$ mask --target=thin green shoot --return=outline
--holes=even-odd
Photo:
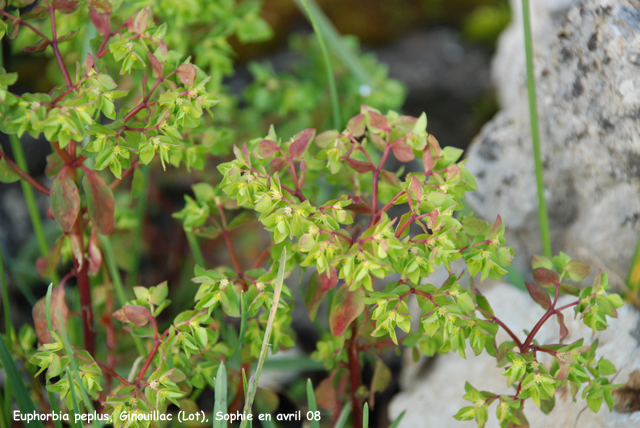
[[[400,423],[405,415],[406,411],[405,409],[395,420],[390,426],[389,428],[395,428],[399,427]]]
[[[215,401],[213,415],[213,428],[227,428],[227,420],[217,420],[216,416],[220,411],[223,415],[227,413],[227,376],[224,362],[221,362],[216,375],[215,382]]]
[[[335,428],[344,428],[348,420],[349,416],[351,412],[352,403],[349,400],[344,406],[334,427]]]
[[[533,55],[533,46],[531,32],[529,0],[522,0],[524,31],[528,95],[529,99],[530,120],[536,179],[538,198],[538,209],[541,238],[543,249],[543,254],[548,257],[552,257],[551,237],[545,195],[542,159],[540,144],[540,138],[537,107],[536,90]]]
[[[365,402],[363,409],[363,428],[369,428],[369,407],[367,402]]]
[[[317,407],[315,395],[312,382],[308,378],[306,387],[307,389],[307,398],[309,411],[314,414],[318,410]],[[319,421],[314,418],[311,418],[311,428],[319,428]]]
[[[255,374],[251,377],[243,411],[245,415],[250,414],[257,389],[258,383],[263,366],[268,353],[270,338],[279,302],[284,279],[286,260],[286,247],[283,249],[279,264],[274,293],[273,301],[265,331],[263,342]],[[241,424],[241,428],[246,428],[249,421],[244,418]]]

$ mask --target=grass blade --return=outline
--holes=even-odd
[[[389,428],[397,428],[405,415],[406,411],[405,409],[396,419],[390,426]]]
[[[246,298],[246,294],[243,290],[241,293],[241,324],[238,339],[234,348],[230,355],[234,355],[235,353],[240,351],[246,332],[246,327],[248,316],[248,310]]]
[[[193,232],[185,230],[186,237],[193,256],[196,264],[204,268],[205,264],[204,258],[199,245],[197,238]]]
[[[365,402],[363,409],[363,428],[369,428],[369,407],[367,402]]]
[[[243,411],[245,415],[250,414],[255,396],[260,375],[266,358],[268,353],[270,337],[278,306],[284,280],[286,260],[286,247],[284,247],[281,255],[274,293],[273,302],[266,327],[264,338],[255,374],[251,377]],[[246,428],[249,421],[245,419],[241,423],[241,428]]]
[[[529,0],[522,0],[524,31],[526,61],[527,83],[529,102],[531,131],[535,168],[538,198],[538,209],[541,238],[543,249],[543,254],[548,257],[552,256],[551,241],[546,200],[544,194],[544,182],[539,130],[535,80],[533,58],[533,47],[529,11]]]
[[[22,414],[32,413],[36,411],[35,406],[20,376],[20,374],[9,352],[4,340],[0,339],[0,359],[6,375],[6,381],[11,386],[11,390]],[[30,421],[30,427],[39,428],[44,428],[40,420]]]
[[[351,412],[351,407],[352,405],[350,401],[345,404],[335,425],[334,428],[344,428],[348,420],[348,418]]]
[[[313,412],[314,416],[317,409],[318,411],[317,407],[315,395],[312,383],[309,378],[307,381],[307,396],[309,411]],[[319,421],[312,417],[311,420],[311,428],[319,428]]]
[[[126,305],[127,299],[125,294],[121,277],[117,266],[113,249],[109,237],[100,234],[99,237],[105,260],[116,294],[118,300],[121,307]],[[147,355],[147,353],[140,337],[134,336],[133,337],[134,342],[140,356]]]
[[[331,63],[325,43],[322,31],[320,27],[315,13],[309,8],[307,0],[301,0],[318,40],[324,60],[331,97],[333,114],[333,125],[336,130],[341,128],[341,118],[337,91]]]
[[[216,416],[220,411],[223,415],[227,413],[227,376],[224,362],[221,362],[216,375],[215,384],[215,400],[213,418],[213,428],[227,428],[227,420],[217,420]]]

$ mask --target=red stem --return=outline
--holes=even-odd
[[[58,47],[57,32],[55,17],[55,9],[46,2],[50,14],[52,29],[52,36],[51,45],[58,63],[63,75],[65,80],[66,86],[70,87],[74,86],[68,71]]]
[[[269,251],[272,245],[269,245],[261,254],[255,263],[253,268],[256,269],[260,267],[260,266],[269,255]]]
[[[580,299],[576,301],[557,309],[552,306],[548,309],[535,326],[527,337],[523,345],[523,352],[528,350],[536,335],[544,323],[552,316],[567,308],[578,305],[581,301]]]
[[[16,164],[4,153],[0,152],[0,159],[4,158],[9,167],[22,179],[24,180],[37,190],[44,194],[48,196],[50,195],[50,190],[46,187],[37,181],[30,175],[24,171]]]
[[[15,21],[17,20],[19,24],[19,25],[23,25],[30,29],[45,40],[49,40],[50,41],[51,40],[47,37],[39,30],[31,24],[24,20],[20,18],[17,18],[10,14],[2,10],[0,10],[0,15],[2,15],[11,19]]]
[[[522,343],[516,335],[500,320],[498,318],[482,309],[478,306],[475,308],[482,313],[486,317],[503,328],[516,343],[516,344],[522,353],[524,351],[524,347]]]
[[[81,316],[83,327],[83,333],[85,349],[93,356],[95,352],[95,333],[92,308],[91,292],[88,272],[89,262],[84,256],[83,230],[81,222],[77,220],[75,234],[80,248],[83,253],[82,267],[74,256],[74,264],[77,274],[77,280],[79,289],[81,308]]]

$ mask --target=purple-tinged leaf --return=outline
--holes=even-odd
[[[536,268],[533,272],[534,278],[538,284],[544,287],[555,286],[553,285],[559,284],[559,276],[556,272],[549,269],[543,268]]]
[[[493,223],[488,230],[486,237],[486,239],[491,240],[498,236],[498,235],[503,224],[503,222],[500,215],[498,215],[496,219]]]
[[[561,361],[558,361],[560,368],[556,374],[554,376],[557,380],[562,381],[566,379],[569,373],[570,367],[571,369],[571,364],[566,363]]]
[[[124,323],[132,323],[137,326],[141,327],[145,325],[149,322],[152,317],[152,315],[149,309],[145,307],[141,306],[126,305],[122,308],[118,310],[113,313],[113,317]]]
[[[566,268],[569,276],[572,281],[577,282],[581,281],[587,276],[588,276],[591,271],[591,269],[589,265],[583,262],[575,260],[568,263]]]
[[[525,284],[528,291],[533,300],[541,306],[546,310],[550,308],[552,303],[549,295],[539,284],[526,281]]]
[[[361,161],[349,158],[346,159],[346,160],[349,166],[356,171],[360,173],[365,173],[370,172],[375,170],[375,167],[370,162],[366,161]]]
[[[391,148],[395,157],[402,162],[409,162],[416,158],[415,157],[413,151],[411,147],[405,143],[403,139],[397,139],[391,143]]]
[[[158,60],[156,56],[150,52],[148,53],[150,62],[152,69],[152,75],[157,78],[161,78],[163,75],[163,64]]]
[[[548,257],[541,255],[533,255],[531,258],[532,269],[543,268],[545,268],[551,270],[554,268],[553,263]]]
[[[196,67],[191,64],[183,64],[178,67],[178,77],[181,83],[186,86],[191,86],[193,83],[197,73]]]
[[[389,171],[384,170],[380,170],[380,178],[381,178],[387,183],[393,186],[397,187],[401,187],[399,178],[398,178],[397,174]]]
[[[315,129],[306,129],[299,132],[293,137],[293,141],[289,147],[289,153],[292,158],[298,160],[304,153],[307,149],[310,142],[313,138],[315,134]]]
[[[431,134],[428,135],[427,142],[428,144],[436,158],[440,157],[442,153],[442,150],[437,139]]]
[[[346,128],[349,133],[354,137],[360,137],[364,135],[365,129],[365,116],[362,114],[358,114],[349,120]]]
[[[416,202],[419,204],[424,194],[422,188],[422,186],[419,180],[414,176],[413,176],[409,185],[409,190],[412,192],[416,199]]]
[[[278,145],[274,140],[264,139],[259,142],[258,152],[260,156],[266,159],[273,157],[277,153],[279,149]]]
[[[50,309],[52,325],[53,330],[57,330],[61,327],[58,320],[66,322],[69,311],[65,301],[65,295],[64,286],[59,285],[52,289],[50,303]],[[34,322],[34,329],[39,341],[43,344],[51,343],[46,314],[47,309],[45,296],[37,301],[32,310],[32,315]]]
[[[557,321],[559,325],[559,340],[561,344],[565,339],[568,336],[569,332],[568,328],[567,328],[564,320],[564,316],[561,312],[557,312],[556,314],[557,318]]]
[[[336,269],[332,269],[330,277],[327,277],[326,273],[318,274],[317,271],[312,274],[308,284],[305,302],[310,319],[313,321],[316,316],[318,308],[326,293],[337,285],[338,281],[338,273]]]
[[[66,237],[64,234],[54,245],[49,251],[46,257],[39,257],[36,261],[35,265],[36,271],[41,278],[46,279],[51,277],[55,271],[59,262],[61,253],[61,249],[65,241]]]
[[[88,269],[90,274],[94,276],[99,272],[102,264],[102,256],[101,252],[99,248],[98,240],[98,236],[95,228],[92,228],[91,234],[89,240],[87,247],[88,259],[89,264]]]
[[[37,5],[36,5],[28,12],[22,15],[22,19],[26,20],[31,19],[42,19],[48,16],[49,16],[49,12],[47,8],[43,6]]]
[[[98,12],[106,14],[110,14],[112,10],[112,7],[109,1],[105,0],[86,0],[87,4],[92,8],[96,9]]]
[[[52,43],[47,39],[40,39],[39,41],[31,45],[24,48],[23,47],[23,52],[30,53],[35,53],[42,52]]]
[[[90,6],[89,11],[89,15],[92,22],[98,31],[101,36],[111,33],[110,13],[104,13]]]
[[[51,210],[54,217],[57,222],[66,233],[70,232],[79,214],[81,202],[78,188],[74,180],[69,176],[67,168],[62,168],[53,181],[51,188],[50,196]]]
[[[361,287],[354,291],[349,291],[349,287],[345,284],[336,292],[334,296],[330,313],[329,322],[331,333],[336,337],[341,335],[349,326],[363,311],[365,306],[363,298],[365,293]]]
[[[72,13],[76,11],[80,5],[80,1],[60,0],[53,0],[52,3],[53,8],[64,14],[68,14]]]
[[[390,131],[389,121],[385,116],[380,113],[375,111],[370,110],[366,112],[367,118],[367,123],[370,128],[375,131]]]
[[[98,232],[104,235],[108,235],[113,231],[114,223],[114,199],[112,191],[103,178],[95,172],[91,170],[85,170],[85,176],[83,179],[83,186],[87,199],[87,204],[89,215]]]
[[[426,174],[432,171],[434,165],[432,152],[430,147],[426,147],[426,148],[423,152],[423,162]]]
[[[58,37],[57,41],[60,43],[71,40],[78,34],[78,31],[77,30],[73,30],[68,32],[63,35]]]
[[[270,161],[270,164],[274,171],[274,172],[278,172],[285,168],[287,164],[287,162],[285,158],[281,157],[276,157]]]
[[[140,34],[144,32],[148,28],[149,18],[149,8],[145,7],[138,13],[135,19],[133,24],[133,28],[134,32]]]

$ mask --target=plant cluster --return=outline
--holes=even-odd
[[[150,415],[166,412],[169,405],[195,410],[197,397],[207,388],[216,390],[216,408],[228,410],[250,412],[254,394],[260,395],[263,408],[274,410],[268,391],[254,389],[269,345],[274,353],[296,344],[292,326],[293,292],[281,282],[298,268],[312,272],[303,296],[310,319],[316,319],[322,335],[313,357],[323,362],[329,374],[308,400],[329,410],[331,422],[339,423],[344,403],[351,403],[354,427],[367,426],[368,408],[391,379],[382,357],[387,349],[412,348],[415,355],[456,352],[464,357],[467,347],[496,357],[515,393],[510,395],[479,391],[468,384],[466,398],[473,402],[455,417],[485,425],[489,404],[498,403],[497,416],[503,426],[524,422],[522,408],[529,397],[544,410],[552,409],[555,390],[568,382],[575,397],[580,392],[595,412],[604,400],[611,407],[611,388],[607,377],[616,371],[610,362],[594,357],[597,344],[563,343],[567,333],[562,311],[572,308],[594,331],[604,329],[623,302],[616,294],[607,294],[607,275],[599,272],[592,287],[579,288],[565,281],[579,282],[589,274],[589,267],[562,254],[556,258],[533,257],[535,283],[526,284],[532,298],[547,311],[523,340],[498,318],[471,278],[500,279],[511,262],[512,250],[504,245],[504,224],[499,216],[491,225],[464,210],[463,196],[477,187],[458,149],[441,146],[427,129],[427,116],[412,117],[363,105],[342,130],[317,131],[309,127],[283,140],[272,126],[267,136],[233,145],[233,156],[217,166],[223,178],[194,185],[183,209],[174,214],[190,235],[225,241],[233,266],[196,266],[192,282],[199,284],[194,303],[183,308],[167,323],[162,317],[170,303],[168,284],[123,289],[108,236],[118,227],[119,205],[114,191],[132,174],[130,193],[135,199],[146,186],[143,168],[157,158],[160,165],[202,169],[211,155],[224,153],[204,117],[218,101],[230,54],[225,39],[235,31],[241,39],[261,39],[269,33],[254,4],[231,2],[185,2],[177,12],[164,1],[140,9],[127,2],[47,0],[22,15],[0,0],[0,34],[28,43],[25,52],[52,51],[61,83],[48,93],[16,95],[8,91],[18,75],[0,70],[0,131],[14,137],[43,135],[53,150],[46,165],[51,187],[41,184],[5,153],[0,151],[0,180],[9,182],[21,179],[50,198],[50,214],[63,233],[35,269],[57,284],[33,309],[35,332],[26,326],[17,335],[6,321],[11,358],[0,352],[3,368],[9,373],[15,358],[30,362],[31,392],[43,410],[57,411],[59,396],[66,411],[82,415],[95,409],[110,416],[115,426],[151,426]],[[270,244],[247,270],[234,247],[234,236],[256,220],[269,233]],[[254,66],[257,81],[247,92],[256,105],[270,111],[269,97],[275,92],[284,100],[297,90],[282,86],[266,67]],[[401,99],[397,86],[380,67],[374,74],[383,83],[372,98],[384,107]],[[65,297],[65,284],[76,279],[82,328],[75,328]],[[559,343],[539,344],[534,340],[539,330],[554,315],[560,326]],[[392,157],[404,164],[421,161],[418,173],[387,168]],[[442,265],[450,275],[443,284],[429,284],[429,277]],[[74,267],[58,281],[57,266],[66,253]],[[362,385],[362,365],[371,363],[375,372],[370,385]],[[283,103],[282,116],[302,117],[294,102]],[[79,33],[92,47],[92,52],[77,57]],[[192,47],[184,37],[206,35],[204,47]],[[324,300],[330,308],[326,328],[317,311]],[[115,354],[135,355],[131,366],[122,368]],[[229,25],[211,29],[203,24],[210,18],[223,19]],[[453,272],[453,262],[463,262],[470,277]],[[573,303],[557,306],[561,293],[578,297]],[[501,327],[512,339],[496,344],[496,333]],[[173,43],[184,52],[194,48],[197,60],[171,49]],[[190,24],[185,36],[161,21],[178,26]],[[344,75],[342,83],[355,91],[356,81]],[[99,35],[94,38],[83,22],[89,19]],[[11,7],[26,6],[34,1],[11,0]],[[553,364],[545,365],[538,356],[550,354]],[[246,380],[255,362],[259,368],[253,379]],[[412,299],[419,305],[419,313],[408,310]],[[341,101],[352,111],[355,97]],[[68,58],[75,56],[75,70],[67,66]],[[322,93],[316,83],[308,93]],[[231,374],[227,383],[225,363]]]

